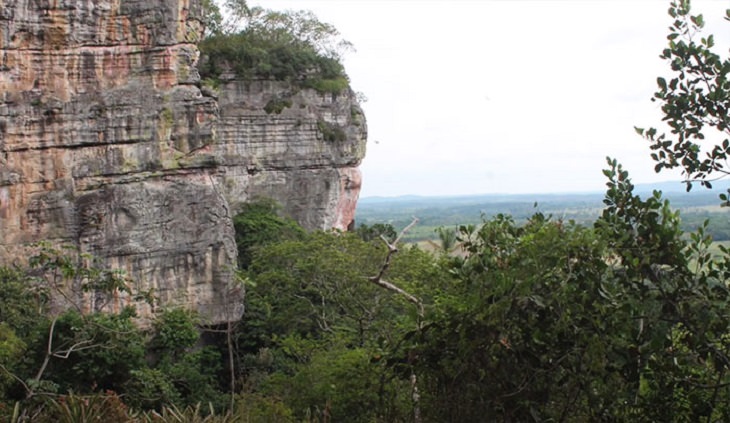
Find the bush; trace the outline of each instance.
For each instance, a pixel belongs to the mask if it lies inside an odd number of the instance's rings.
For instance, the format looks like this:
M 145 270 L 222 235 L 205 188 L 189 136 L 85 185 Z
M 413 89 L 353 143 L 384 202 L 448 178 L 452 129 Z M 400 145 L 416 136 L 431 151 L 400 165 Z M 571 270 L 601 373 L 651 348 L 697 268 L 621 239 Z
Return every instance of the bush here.
M 242 211 L 234 217 L 233 221 L 236 235 L 236 243 L 238 247 L 238 261 L 240 269 L 247 269 L 251 262 L 254 249 L 273 242 L 297 238 L 304 234 L 303 230 L 293 219 L 278 216 L 280 207 L 272 200 L 261 199 L 244 205 Z
M 342 142 L 347 139 L 347 135 L 343 129 L 339 126 L 335 124 L 332 124 L 322 120 L 318 120 L 317 126 L 324 140 L 331 143 L 336 142 Z
M 271 114 L 273 113 L 277 114 L 281 114 L 284 109 L 292 106 L 292 101 L 289 99 L 285 99 L 275 98 L 271 100 L 265 105 L 264 109 L 267 114 Z
M 311 88 L 320 92 L 337 94 L 348 88 L 349 81 L 339 58 L 338 46 L 349 46 L 349 43 L 339 40 L 337 30 L 330 25 L 319 22 L 310 12 L 275 12 L 254 8 L 245 29 L 237 33 L 219 33 L 203 40 L 199 46 L 203 58 L 199 65 L 199 71 L 202 79 L 219 79 L 222 73 L 230 71 L 243 80 L 263 79 L 285 81 L 307 88 Z
M 114 392 L 84 396 L 72 394 L 61 396 L 57 398 L 48 398 L 45 403 L 40 414 L 33 417 L 33 421 L 44 423 L 63 423 L 96 422 L 119 423 L 133 421 L 129 413 L 128 408 Z
M 255 393 L 246 393 L 240 395 L 237 399 L 235 413 L 236 421 L 244 423 L 270 422 L 271 423 L 286 423 L 295 422 L 292 411 L 280 398 Z

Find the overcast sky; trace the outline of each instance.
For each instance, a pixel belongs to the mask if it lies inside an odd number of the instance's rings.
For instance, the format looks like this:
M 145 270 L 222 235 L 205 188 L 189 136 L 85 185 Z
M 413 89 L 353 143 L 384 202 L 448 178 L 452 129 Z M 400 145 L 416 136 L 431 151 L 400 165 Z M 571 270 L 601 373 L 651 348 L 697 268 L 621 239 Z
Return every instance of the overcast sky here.
M 334 24 L 357 49 L 344 58 L 353 89 L 363 93 L 369 100 L 363 104 L 369 128 L 368 153 L 361 167 L 364 179 L 361 196 L 428 195 L 601 191 L 604 187 L 605 156 L 616 157 L 631 174 L 635 183 L 681 179 L 678 173 L 654 174 L 648 143 L 635 134 L 633 127 L 660 124 L 660 107 L 650 101 L 658 75 L 669 76 L 668 67 L 658 56 L 665 45 L 670 19 L 667 14 L 668 0 L 497 1 L 490 0 L 250 0 L 250 4 L 278 10 L 312 10 L 320 20 Z M 693 1 L 693 9 L 704 14 L 708 33 L 715 33 L 718 53 L 726 57 L 730 43 L 730 24 L 721 20 L 730 0 Z

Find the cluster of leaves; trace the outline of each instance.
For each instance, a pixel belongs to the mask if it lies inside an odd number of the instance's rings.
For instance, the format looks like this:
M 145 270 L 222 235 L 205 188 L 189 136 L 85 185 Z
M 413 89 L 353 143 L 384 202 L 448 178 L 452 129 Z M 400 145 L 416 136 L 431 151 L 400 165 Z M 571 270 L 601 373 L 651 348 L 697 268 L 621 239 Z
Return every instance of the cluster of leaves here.
M 679 229 L 679 216 L 657 192 L 645 200 L 635 195 L 627 172 L 610 159 L 604 213 L 591 228 L 537 214 L 521 225 L 505 214 L 458 230 L 456 241 L 450 230 L 442 230 L 445 247 L 452 248 L 455 240 L 464 251 L 453 255 L 432 255 L 414 248 L 401 249 L 385 273 L 389 280 L 423 300 L 426 312 L 422 319 L 407 299 L 368 282 L 382 267 L 387 245 L 395 235 L 391 226 L 361 227 L 359 234 L 317 232 L 268 243 L 254 251 L 248 274 L 247 310 L 238 336 L 240 373 L 245 394 L 295 420 L 407 421 L 420 414 L 421 421 L 723 421 L 730 418 L 730 316 L 727 311 L 730 256 L 717 257 L 708 251 L 712 240 L 701 230 L 688 236 Z M 421 399 L 414 401 L 413 389 L 417 388 Z
M 323 120 L 317 120 L 317 127 L 319 131 L 322 135 L 323 140 L 330 143 L 344 142 L 347 138 L 347 135 L 343 128 L 339 125 L 330 123 Z
M 240 269 L 245 270 L 250 266 L 255 249 L 269 244 L 287 239 L 296 239 L 304 235 L 304 231 L 293 219 L 280 216 L 280 206 L 275 202 L 269 199 L 258 199 L 243 206 L 241 212 L 236 215 L 233 220 L 238 250 L 238 263 Z
M 268 114 L 280 114 L 285 109 L 292 106 L 292 101 L 287 98 L 282 99 L 280 98 L 274 98 L 265 105 L 264 110 Z
M 509 216 L 499 216 L 478 227 L 460 227 L 460 240 L 468 255 L 451 260 L 454 283 L 437 293 L 428 323 L 412 343 L 418 357 L 416 367 L 423 380 L 424 406 L 436 421 L 590 421 L 617 420 L 646 421 L 724 421 L 730 412 L 730 392 L 728 388 L 728 334 L 730 318 L 727 312 L 729 265 L 727 258 L 713 259 L 707 250 L 711 241 L 700 232 L 687 243 L 678 227 L 678 217 L 657 194 L 645 201 L 633 194 L 628 175 L 614 161 L 610 161 L 607 207 L 593 229 L 567 222 L 553 221 L 538 213 L 524 225 L 516 225 Z
M 278 12 L 257 7 L 251 8 L 238 7 L 240 18 L 237 26 L 220 24 L 220 14 L 214 4 L 208 4 L 212 33 L 201 42 L 199 47 L 203 57 L 199 65 L 201 77 L 217 81 L 224 72 L 232 72 L 238 77 L 246 80 L 263 79 L 286 81 L 302 87 L 336 94 L 348 88 L 349 82 L 341 62 L 341 54 L 352 46 L 340 39 L 338 31 L 332 25 L 320 22 L 312 12 L 304 11 Z
M 387 357 L 394 351 L 400 351 L 403 333 L 416 327 L 415 308 L 402 298 L 371 283 L 367 278 L 377 273 L 385 256 L 385 245 L 380 239 L 365 241 L 355 234 L 335 232 L 315 232 L 299 238 L 277 242 L 256 250 L 248 276 L 253 283 L 247 291 L 247 303 L 238 343 L 242 357 L 242 369 L 246 390 L 271 399 L 279 399 L 295 418 L 340 421 L 398 421 L 408 415 L 408 383 L 393 375 Z M 416 290 L 413 280 L 431 281 L 446 278 L 445 270 L 428 265 L 433 257 L 417 249 L 404 250 L 392 265 L 390 277 L 399 284 Z M 414 279 L 415 274 L 424 279 Z
M 638 132 L 651 142 L 652 157 L 657 163 L 654 169 L 658 172 L 664 169 L 680 168 L 687 181 L 687 190 L 691 189 L 692 183 L 697 182 L 711 189 L 711 179 L 718 175 L 723 176 L 730 174 L 726 164 L 730 150 L 730 59 L 721 57 L 711 50 L 715 45 L 714 36 L 701 37 L 701 31 L 705 24 L 703 15 L 691 15 L 690 0 L 678 0 L 672 2 L 668 12 L 674 20 L 669 29 L 669 45 L 663 51 L 661 57 L 669 62 L 674 75 L 668 80 L 662 77 L 657 78 L 658 89 L 652 100 L 660 103 L 670 134 L 661 133 L 655 128 L 636 128 Z M 702 147 L 709 128 L 723 140 L 710 148 Z M 726 13 L 725 19 L 730 21 L 730 8 Z

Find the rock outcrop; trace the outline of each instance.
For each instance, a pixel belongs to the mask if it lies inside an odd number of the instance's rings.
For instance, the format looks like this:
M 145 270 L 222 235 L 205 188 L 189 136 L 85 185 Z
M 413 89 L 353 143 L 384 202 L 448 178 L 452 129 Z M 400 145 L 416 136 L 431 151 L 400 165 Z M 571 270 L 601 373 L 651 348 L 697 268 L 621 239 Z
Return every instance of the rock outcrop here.
M 277 199 L 291 215 L 307 228 L 346 228 L 352 220 L 360 184 L 358 166 L 363 156 L 366 132 L 363 114 L 351 92 L 335 95 L 296 89 L 287 83 L 271 81 L 229 81 L 215 94 L 203 95 L 196 66 L 199 53 L 196 45 L 201 34 L 200 7 L 197 0 L 5 0 L 0 6 L 0 264 L 26 258 L 35 241 L 72 246 L 78 254 L 89 253 L 111 267 L 121 269 L 144 290 L 152 289 L 163 305 L 182 305 L 197 310 L 212 323 L 234 318 L 242 313 L 240 298 L 230 293 L 236 257 L 232 218 L 243 203 L 259 196 Z M 284 107 L 271 109 L 270 105 L 283 100 Z M 94 308 L 93 300 L 85 299 L 85 307 Z M 143 316 L 153 310 L 141 307 Z
M 358 166 L 364 154 L 365 123 L 362 111 L 351 93 L 336 95 L 329 93 L 319 93 L 311 89 L 301 90 L 287 83 L 267 81 L 242 82 L 233 80 L 222 87 L 219 101 L 220 109 L 220 120 L 216 128 L 218 137 L 223 142 L 217 146 L 221 165 L 228 169 L 220 174 L 219 184 L 229 200 L 233 213 L 237 213 L 241 203 L 257 197 L 265 197 L 277 200 L 291 216 L 306 228 L 333 228 L 346 229 L 352 220 L 361 182 Z M 271 111 L 272 105 L 278 105 L 281 110 Z

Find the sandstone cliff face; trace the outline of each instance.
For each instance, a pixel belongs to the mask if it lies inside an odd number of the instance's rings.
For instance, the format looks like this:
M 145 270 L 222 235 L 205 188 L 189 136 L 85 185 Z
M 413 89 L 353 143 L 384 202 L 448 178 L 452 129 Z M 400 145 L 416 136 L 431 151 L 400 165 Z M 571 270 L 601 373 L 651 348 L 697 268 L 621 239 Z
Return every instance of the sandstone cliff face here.
M 0 2 L 0 206 L 0 264 L 27 257 L 30 244 L 43 240 L 75 247 L 78 253 L 90 253 L 109 266 L 121 269 L 144 290 L 152 288 L 163 305 L 182 305 L 198 310 L 212 322 L 238 317 L 242 311 L 239 297 L 231 295 L 232 273 L 237 259 L 231 218 L 243 202 L 258 196 L 273 197 L 307 228 L 345 227 L 351 222 L 360 182 L 357 166 L 364 155 L 365 123 L 353 95 L 324 96 L 310 90 L 298 91 L 283 83 L 260 81 L 246 83 L 233 81 L 223 86 L 217 98 L 201 94 L 196 64 L 199 55 L 196 45 L 201 32 L 199 3 L 195 0 L 7 0 Z M 292 105 L 276 114 L 264 110 L 272 99 L 289 98 Z M 93 300 L 85 299 L 85 307 L 94 308 Z M 141 307 L 143 316 L 153 310 Z M 339 134 L 334 140 L 329 131 Z
M 288 213 L 306 228 L 333 228 L 345 229 L 352 222 L 361 182 L 358 166 L 364 154 L 366 130 L 363 113 L 351 92 L 336 95 L 328 93 L 323 94 L 311 89 L 301 90 L 283 82 L 261 81 L 231 81 L 222 87 L 220 98 L 220 119 L 217 128 L 219 143 L 220 163 L 228 170 L 220 175 L 220 185 L 229 199 L 233 212 L 237 213 L 242 203 L 257 197 L 273 198 L 283 205 Z M 281 110 L 267 112 L 266 108 L 278 106 Z

